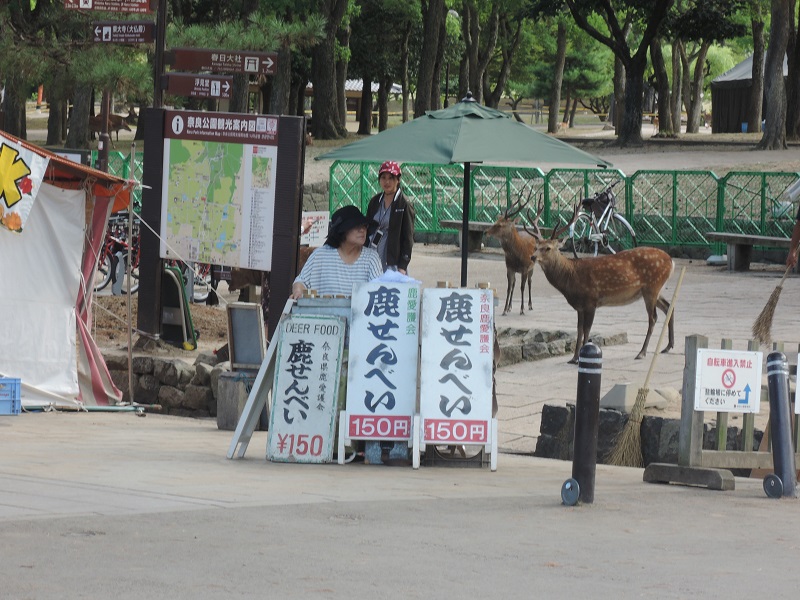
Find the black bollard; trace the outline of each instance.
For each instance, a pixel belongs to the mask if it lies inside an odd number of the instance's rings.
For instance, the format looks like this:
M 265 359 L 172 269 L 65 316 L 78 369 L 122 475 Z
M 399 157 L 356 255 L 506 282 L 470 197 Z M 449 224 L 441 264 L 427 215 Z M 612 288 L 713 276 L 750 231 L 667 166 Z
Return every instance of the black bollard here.
M 796 497 L 796 464 L 792 441 L 788 378 L 789 372 L 786 356 L 778 351 L 768 354 L 767 361 L 767 368 L 770 411 L 769 420 L 774 470 L 774 476 L 765 477 L 764 486 L 765 492 L 772 497 L 778 497 L 783 496 Z
M 576 501 L 586 503 L 593 503 L 597 453 L 600 392 L 602 365 L 602 353 L 599 347 L 591 342 L 581 348 L 579 353 L 577 394 L 576 398 L 572 479 L 565 483 L 565 490 L 578 490 Z M 570 494 L 567 492 L 565 502 L 569 504 Z M 566 496 L 562 490 L 562 500 Z

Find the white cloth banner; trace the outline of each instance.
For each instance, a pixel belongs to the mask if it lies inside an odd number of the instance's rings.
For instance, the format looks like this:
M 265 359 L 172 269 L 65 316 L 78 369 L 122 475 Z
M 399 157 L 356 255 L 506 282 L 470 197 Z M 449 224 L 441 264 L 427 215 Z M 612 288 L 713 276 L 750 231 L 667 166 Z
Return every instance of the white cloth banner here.
M 0 133 L 0 224 L 11 231 L 21 232 L 25 227 L 33 205 L 38 193 L 48 165 L 49 159 L 23 147 Z
M 75 300 L 78 295 L 85 224 L 85 190 L 61 190 L 45 183 L 41 187 L 22 236 L 0 228 L 0 346 L 0 375 L 21 379 L 23 406 L 26 400 L 52 400 L 54 395 L 73 402 L 78 395 Z

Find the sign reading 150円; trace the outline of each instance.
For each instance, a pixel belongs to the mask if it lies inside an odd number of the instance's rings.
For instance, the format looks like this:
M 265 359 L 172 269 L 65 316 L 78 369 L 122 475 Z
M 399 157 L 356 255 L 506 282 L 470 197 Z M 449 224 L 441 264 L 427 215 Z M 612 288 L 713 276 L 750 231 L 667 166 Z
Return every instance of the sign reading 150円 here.
M 762 369 L 762 352 L 703 349 L 699 349 L 697 355 L 695 410 L 704 411 L 758 413 L 760 408 Z

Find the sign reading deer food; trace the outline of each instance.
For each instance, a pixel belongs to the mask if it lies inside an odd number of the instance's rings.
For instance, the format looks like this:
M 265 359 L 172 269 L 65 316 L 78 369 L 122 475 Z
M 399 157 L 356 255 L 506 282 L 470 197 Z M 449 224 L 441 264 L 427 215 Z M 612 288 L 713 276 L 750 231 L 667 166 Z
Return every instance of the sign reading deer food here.
M 272 236 L 274 219 L 277 161 L 278 117 L 265 115 L 184 111 L 166 111 L 164 142 L 163 189 L 160 256 L 166 258 L 267 271 L 272 267 Z
M 762 370 L 762 352 L 704 349 L 698 349 L 697 360 L 695 410 L 704 411 L 758 413 L 760 409 Z
M 425 443 L 466 444 L 485 444 L 490 442 L 489 435 L 492 401 L 493 322 L 493 292 L 487 288 L 478 290 L 431 288 L 423 291 L 421 361 L 420 412 L 422 430 L 421 437 Z
M 345 318 L 319 315 L 293 315 L 281 321 L 279 333 L 280 337 L 276 360 L 266 459 L 279 462 L 322 463 L 332 461 L 333 442 L 345 329 Z
M 420 286 L 416 284 L 372 282 L 355 286 L 351 306 L 350 337 L 347 397 L 347 439 L 409 440 L 411 436 L 411 425 L 416 406 L 420 299 Z

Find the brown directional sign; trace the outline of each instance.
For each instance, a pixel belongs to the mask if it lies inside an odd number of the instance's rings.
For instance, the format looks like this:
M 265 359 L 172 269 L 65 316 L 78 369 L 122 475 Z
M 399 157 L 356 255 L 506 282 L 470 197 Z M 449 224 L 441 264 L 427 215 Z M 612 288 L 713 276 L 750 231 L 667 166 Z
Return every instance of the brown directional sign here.
M 176 48 L 165 53 L 165 62 L 172 65 L 175 69 L 187 71 L 207 71 L 227 73 L 239 73 L 272 75 L 276 73 L 277 53 L 269 53 L 250 51 L 241 51 L 214 49 L 184 48 Z
M 162 80 L 162 88 L 166 89 L 167 93 L 180 96 L 205 98 L 230 99 L 233 81 L 233 77 L 196 74 L 167 73 Z
M 64 0 L 64 5 L 65 9 L 85 10 L 92 10 L 112 12 L 137 13 L 147 13 L 156 11 L 158 0 Z
M 144 21 L 104 21 L 104 22 L 92 22 L 93 41 L 101 43 L 118 43 L 125 44 L 148 43 L 153 42 L 155 38 L 155 23 Z

